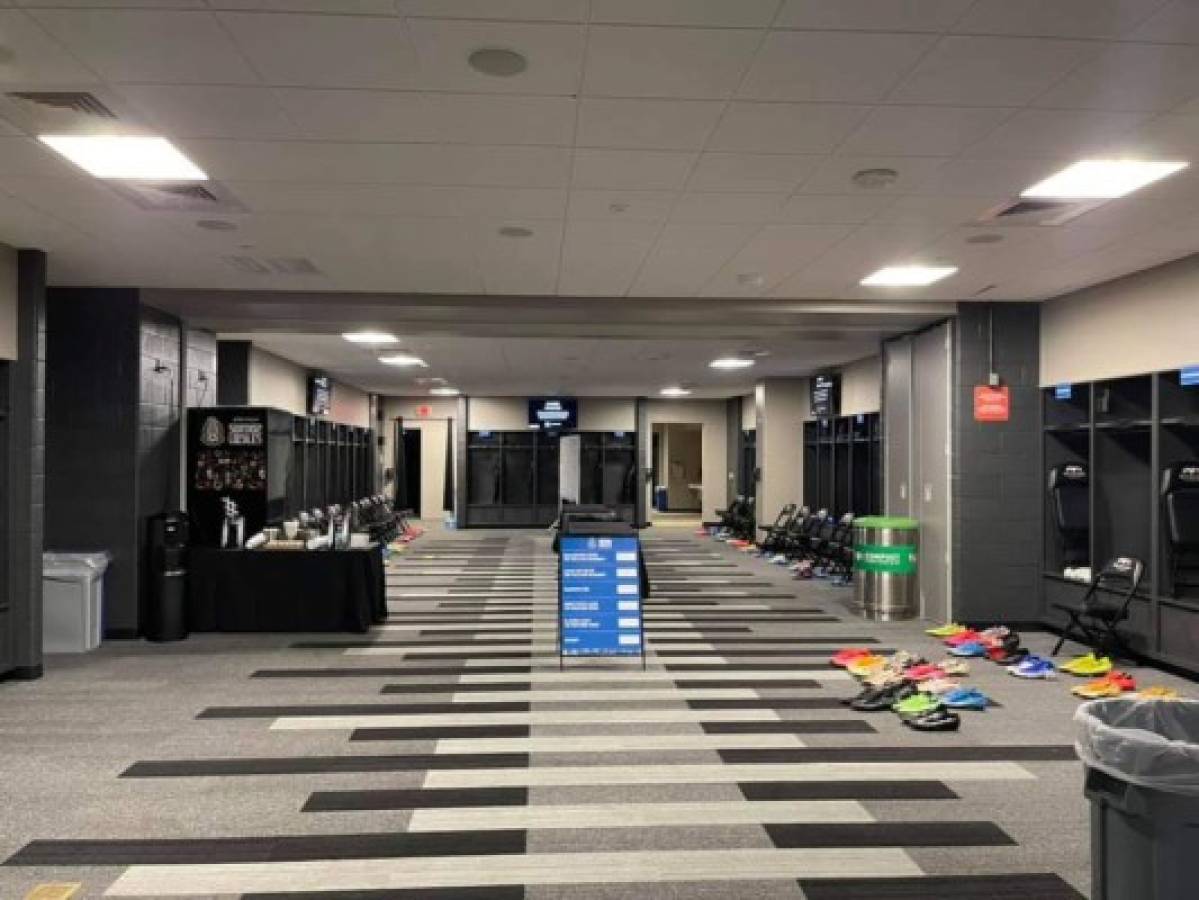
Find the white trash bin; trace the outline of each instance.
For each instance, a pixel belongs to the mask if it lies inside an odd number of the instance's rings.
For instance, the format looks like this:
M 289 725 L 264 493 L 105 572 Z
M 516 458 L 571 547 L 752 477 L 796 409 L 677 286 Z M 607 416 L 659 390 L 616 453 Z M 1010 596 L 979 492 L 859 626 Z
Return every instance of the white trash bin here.
M 80 653 L 95 649 L 102 641 L 103 577 L 111 558 L 109 553 L 102 551 L 81 553 L 48 552 L 43 554 L 43 651 L 47 653 Z

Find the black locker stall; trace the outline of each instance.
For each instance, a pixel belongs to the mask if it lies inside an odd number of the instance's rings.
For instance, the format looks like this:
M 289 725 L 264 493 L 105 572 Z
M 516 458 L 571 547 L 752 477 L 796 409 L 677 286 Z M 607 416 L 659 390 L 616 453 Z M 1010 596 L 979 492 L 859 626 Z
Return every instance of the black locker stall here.
M 878 514 L 882 507 L 882 450 L 881 421 L 879 413 L 869 413 L 805 422 L 803 431 L 803 503 L 815 510 L 826 509 L 836 516 L 852 513 L 858 516 Z
M 245 519 L 245 537 L 303 511 L 335 504 L 346 504 L 374 492 L 371 430 L 340 424 L 263 407 L 213 407 L 188 410 L 187 447 L 187 497 L 193 527 L 192 540 L 196 546 L 217 546 L 224 517 L 223 498 L 234 500 Z

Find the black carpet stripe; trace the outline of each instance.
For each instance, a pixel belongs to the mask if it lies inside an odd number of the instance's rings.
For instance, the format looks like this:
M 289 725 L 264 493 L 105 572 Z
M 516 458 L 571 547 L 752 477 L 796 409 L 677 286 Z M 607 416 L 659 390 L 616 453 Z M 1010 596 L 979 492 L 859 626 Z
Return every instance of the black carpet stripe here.
M 437 769 L 523 768 L 529 765 L 529 755 L 524 753 L 498 753 L 494 754 L 440 754 L 372 756 L 358 755 L 267 758 L 241 758 L 139 761 L 127 768 L 120 777 L 188 777 L 359 773 L 380 772 L 425 771 Z
M 945 800 L 958 799 L 958 794 L 941 781 L 830 781 L 826 782 L 759 782 L 739 783 L 738 787 L 747 801 L 820 800 Z
M 999 875 L 936 876 L 909 878 L 815 880 L 801 879 L 798 883 L 808 900 L 972 900 L 1085 900 L 1084 896 L 1055 874 L 1003 874 Z
M 197 719 L 223 719 L 272 718 L 292 716 L 341 716 L 442 714 L 449 713 L 530 712 L 529 702 L 468 703 L 442 703 L 330 704 L 275 706 L 211 707 L 198 714 Z
M 782 764 L 816 762 L 942 762 L 965 761 L 1077 761 L 1077 756 L 1072 745 L 994 745 L 990 746 L 929 746 L 806 748 L 772 750 L 768 749 L 724 749 L 717 751 L 724 763 L 731 764 Z
M 708 734 L 856 734 L 875 733 L 876 729 L 868 722 L 860 719 L 842 719 L 820 720 L 804 719 L 806 720 L 778 720 L 715 722 L 700 722 L 703 731 Z
M 526 833 L 522 830 L 471 832 L 348 834 L 190 839 L 44 840 L 30 842 L 5 862 L 5 866 L 109 866 L 231 864 L 489 854 L 522 854 L 526 848 Z
M 705 672 L 726 671 L 732 668 L 742 671 L 827 671 L 833 667 L 827 663 L 738 663 L 734 665 L 727 663 L 666 663 L 662 666 L 666 672 Z M 659 652 L 659 656 L 670 655 Z M 673 655 L 694 655 L 694 654 L 679 654 Z
M 453 725 L 412 727 L 364 727 L 351 730 L 350 742 L 375 741 L 430 740 L 457 738 L 486 738 L 531 737 L 531 729 L 529 725 L 508 724 L 510 725 L 491 725 L 457 726 Z
M 240 900 L 525 900 L 525 890 L 523 886 L 499 886 L 493 887 L 393 889 L 305 892 L 281 892 L 242 894 Z
M 680 689 L 768 689 L 774 688 L 781 689 L 814 689 L 822 687 L 822 682 L 812 679 L 762 680 L 745 679 L 739 680 L 676 679 L 673 684 Z
M 496 787 L 464 789 L 416 789 L 319 791 L 312 793 L 301 810 L 305 812 L 392 810 L 447 808 L 464 808 L 502 806 L 523 806 L 528 804 L 528 789 L 523 787 Z
M 982 821 L 915 821 L 911 822 L 790 824 L 768 824 L 763 827 L 777 848 L 882 847 L 959 847 L 1010 846 L 1017 843 L 995 823 Z
M 528 665 L 502 665 L 486 667 L 368 667 L 362 666 L 262 669 L 254 671 L 250 677 L 257 678 L 344 678 L 348 677 L 389 678 L 411 676 L 442 676 L 449 677 L 466 673 L 489 674 L 528 674 L 532 672 L 532 667 Z
M 844 705 L 836 697 L 818 697 L 814 698 L 769 698 L 747 699 L 686 699 L 689 709 L 698 710 L 761 709 L 800 709 L 807 710 L 844 709 Z

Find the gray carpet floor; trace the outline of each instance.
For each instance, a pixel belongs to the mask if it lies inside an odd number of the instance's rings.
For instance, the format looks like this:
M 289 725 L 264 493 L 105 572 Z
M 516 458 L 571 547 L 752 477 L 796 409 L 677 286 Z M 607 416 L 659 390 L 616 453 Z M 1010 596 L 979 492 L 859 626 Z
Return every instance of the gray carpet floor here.
M 389 622 L 367 635 L 195 635 L 178 645 L 112 642 L 86 656 L 50 658 L 43 680 L 0 686 L 0 898 L 19 898 L 42 881 L 82 882 L 78 896 L 382 897 L 451 900 L 690 898 L 1004 897 L 1007 889 L 1043 899 L 1085 896 L 1089 879 L 1088 818 L 1080 764 L 1068 754 L 1074 738 L 1072 680 L 1024 683 L 984 660 L 965 678 L 1000 703 L 985 713 L 965 713 L 960 733 L 914 734 L 889 713 L 858 714 L 834 701 L 855 692 L 852 682 L 824 662 L 837 646 L 864 641 L 944 657 L 921 623 L 869 624 L 851 612 L 852 588 L 792 580 L 783 569 L 680 529 L 658 528 L 644 540 L 655 593 L 646 608 L 648 663 L 569 661 L 563 673 L 555 656 L 556 564 L 545 533 L 465 532 L 427 535 L 388 565 Z M 1137 678 L 1192 693 L 1193 685 L 1148 669 Z M 1047 653 L 1054 638 L 1031 633 L 1026 646 Z

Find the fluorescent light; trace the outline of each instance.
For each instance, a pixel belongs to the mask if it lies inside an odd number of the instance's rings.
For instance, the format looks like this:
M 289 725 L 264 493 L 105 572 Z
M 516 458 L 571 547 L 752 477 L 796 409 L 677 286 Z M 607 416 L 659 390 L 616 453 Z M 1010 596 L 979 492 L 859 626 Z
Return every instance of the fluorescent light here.
M 458 389 L 451 387 L 437 387 L 430 389 L 430 394 L 438 396 L 457 396 L 461 393 Z
M 356 332 L 343 333 L 342 337 L 347 341 L 357 344 L 368 345 L 382 345 L 398 343 L 398 338 L 390 333 L 371 331 L 360 331 Z
M 873 287 L 920 287 L 930 285 L 956 273 L 959 268 L 951 266 L 936 266 L 907 265 L 883 267 L 861 281 L 861 285 Z
M 406 367 L 426 367 L 426 363 L 420 358 L 410 354 L 400 353 L 378 357 L 379 362 L 389 366 Z
M 673 397 L 682 397 L 691 395 L 692 391 L 688 389 L 678 386 L 663 387 L 659 392 L 662 396 Z
M 113 135 L 40 135 L 39 140 L 81 168 L 98 178 L 112 179 L 183 181 L 206 181 L 208 176 L 185 156 L 169 141 L 162 137 Z
M 713 360 L 709 365 L 710 368 L 723 370 L 735 370 L 747 368 L 755 365 L 755 360 L 742 357 L 723 357 Z
M 1186 168 L 1190 164 L 1180 161 L 1116 160 L 1082 160 L 1030 187 L 1021 193 L 1021 197 L 1047 199 L 1115 199 L 1126 195 Z

